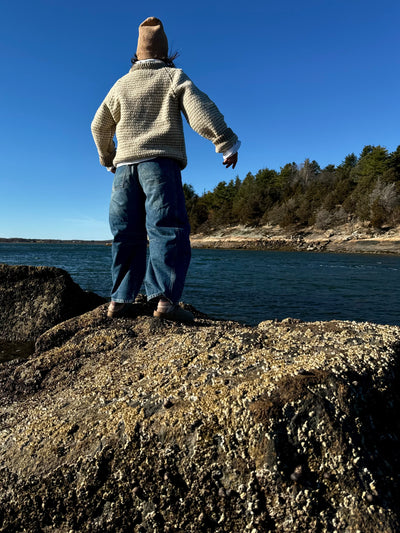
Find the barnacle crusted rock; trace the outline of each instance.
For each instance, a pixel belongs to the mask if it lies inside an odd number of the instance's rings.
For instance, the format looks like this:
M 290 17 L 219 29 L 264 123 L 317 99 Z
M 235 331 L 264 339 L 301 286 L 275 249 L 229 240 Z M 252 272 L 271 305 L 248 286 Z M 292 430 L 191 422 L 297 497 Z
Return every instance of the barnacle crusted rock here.
M 44 333 L 36 342 L 36 352 L 29 360 L 4 363 L 0 368 L 0 531 L 121 532 L 266 532 L 345 531 L 354 532 L 399 531 L 399 365 L 399 328 L 365 323 L 346 322 L 306 323 L 294 320 L 264 322 L 252 328 L 234 322 L 213 320 L 197 313 L 195 326 L 184 326 L 152 318 L 149 305 L 140 301 L 126 318 L 108 320 L 105 305 L 60 324 Z

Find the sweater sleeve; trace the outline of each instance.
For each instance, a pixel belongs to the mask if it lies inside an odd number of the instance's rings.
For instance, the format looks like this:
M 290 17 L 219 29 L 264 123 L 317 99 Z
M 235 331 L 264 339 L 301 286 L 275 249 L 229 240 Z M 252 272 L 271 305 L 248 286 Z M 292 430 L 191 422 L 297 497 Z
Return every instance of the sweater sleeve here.
M 175 88 L 176 95 L 179 98 L 181 110 L 192 129 L 205 138 L 211 141 L 215 146 L 215 152 L 220 153 L 225 152 L 232 148 L 238 141 L 238 137 L 226 124 L 223 116 L 217 107 L 206 94 L 199 90 L 195 84 L 190 80 L 188 76 L 179 70 L 179 76 Z
M 116 124 L 107 101 L 108 97 L 106 98 L 98 109 L 91 124 L 91 130 L 98 152 L 101 165 L 108 167 L 112 167 L 114 158 L 116 153 L 116 147 L 113 139 L 116 128 Z

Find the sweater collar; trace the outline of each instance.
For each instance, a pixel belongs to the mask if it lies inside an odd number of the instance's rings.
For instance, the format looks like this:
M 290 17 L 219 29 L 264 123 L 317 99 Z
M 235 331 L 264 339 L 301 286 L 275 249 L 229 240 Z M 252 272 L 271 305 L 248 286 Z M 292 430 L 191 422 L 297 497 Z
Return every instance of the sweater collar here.
M 157 59 L 143 59 L 145 60 L 141 60 L 137 61 L 131 66 L 130 71 L 138 69 L 156 69 L 161 68 L 166 66 L 165 62 L 161 60 Z
M 159 59 L 154 59 L 150 58 L 148 59 L 139 60 L 134 64 L 145 64 L 156 63 L 160 63 L 164 64 L 164 62 L 163 61 Z

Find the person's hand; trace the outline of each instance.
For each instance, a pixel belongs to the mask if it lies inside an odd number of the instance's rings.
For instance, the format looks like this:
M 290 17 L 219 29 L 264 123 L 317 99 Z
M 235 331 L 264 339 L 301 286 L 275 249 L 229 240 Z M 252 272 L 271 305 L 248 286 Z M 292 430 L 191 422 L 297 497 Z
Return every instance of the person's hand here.
M 228 169 L 231 165 L 233 170 L 234 169 L 237 163 L 238 159 L 238 153 L 236 152 L 227 158 L 223 161 L 223 165 L 225 165 Z

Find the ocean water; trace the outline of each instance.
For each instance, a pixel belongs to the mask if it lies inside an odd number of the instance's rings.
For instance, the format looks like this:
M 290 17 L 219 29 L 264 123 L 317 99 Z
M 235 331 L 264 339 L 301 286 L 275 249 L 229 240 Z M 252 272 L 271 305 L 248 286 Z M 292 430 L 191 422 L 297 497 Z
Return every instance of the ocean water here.
M 194 250 L 182 300 L 213 317 L 237 320 L 247 324 L 254 325 L 264 320 L 291 317 L 306 321 L 335 320 L 369 321 L 383 324 L 400 325 L 400 257 L 389 255 L 341 254 L 295 252 L 215 250 Z M 111 248 L 105 245 L 85 244 L 0 243 L 0 263 L 53 266 L 65 269 L 82 288 L 109 297 L 110 287 Z

